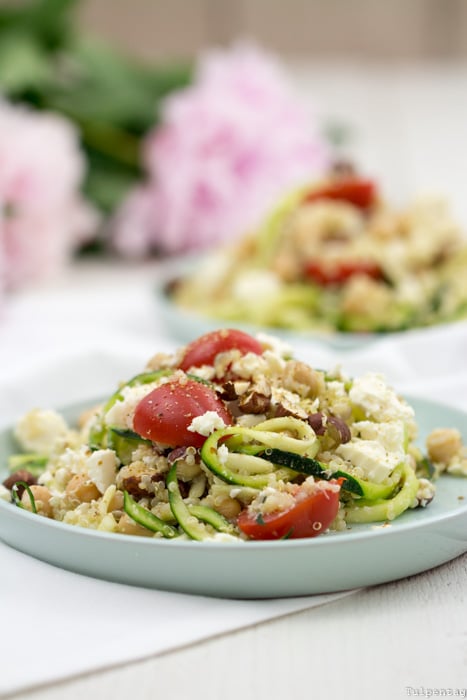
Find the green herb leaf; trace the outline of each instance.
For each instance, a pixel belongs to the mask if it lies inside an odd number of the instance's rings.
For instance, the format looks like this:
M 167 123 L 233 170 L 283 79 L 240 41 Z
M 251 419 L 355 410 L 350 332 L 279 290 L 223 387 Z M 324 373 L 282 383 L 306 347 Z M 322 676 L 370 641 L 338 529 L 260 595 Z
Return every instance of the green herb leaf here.
M 22 481 L 17 481 L 13 486 L 11 491 L 12 495 L 12 499 L 16 506 L 24 509 L 25 508 L 21 501 L 18 492 L 18 487 L 23 487 L 26 492 L 27 492 L 30 499 L 31 509 L 34 514 L 37 514 L 37 510 L 34 496 L 29 486 L 26 482 Z

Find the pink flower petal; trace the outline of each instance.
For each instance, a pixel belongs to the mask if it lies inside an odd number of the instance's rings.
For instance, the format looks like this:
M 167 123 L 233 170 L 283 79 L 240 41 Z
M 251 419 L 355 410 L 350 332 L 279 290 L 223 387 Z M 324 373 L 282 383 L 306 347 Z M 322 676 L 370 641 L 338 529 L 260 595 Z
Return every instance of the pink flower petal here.
M 280 64 L 271 56 L 250 45 L 239 45 L 228 51 L 211 51 L 200 57 L 193 85 L 167 98 L 163 106 L 161 126 L 147 136 L 144 152 L 144 161 L 148 175 L 144 199 L 133 193 L 112 224 L 116 245 L 124 255 L 147 254 L 152 248 L 171 253 L 206 249 L 232 239 L 258 223 L 274 201 L 287 190 L 302 184 L 323 172 L 328 164 L 328 152 L 314 119 L 292 93 Z
M 0 276 L 0 281 L 6 289 L 19 287 L 33 280 L 44 278 L 58 270 L 66 263 L 75 247 L 94 232 L 97 222 L 96 212 L 83 200 L 79 192 L 85 169 L 84 157 L 80 151 L 77 133 L 71 123 L 57 115 L 35 111 L 0 100 L 0 253 L 3 257 L 3 272 Z

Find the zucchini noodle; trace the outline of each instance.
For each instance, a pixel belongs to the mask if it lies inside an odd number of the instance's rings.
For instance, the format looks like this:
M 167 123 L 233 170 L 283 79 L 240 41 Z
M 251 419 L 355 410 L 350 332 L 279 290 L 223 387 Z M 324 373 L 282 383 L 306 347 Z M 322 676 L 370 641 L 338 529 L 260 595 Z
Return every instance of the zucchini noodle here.
M 171 355 L 155 355 L 145 368 L 81 418 L 81 427 L 67 427 L 61 416 L 51 411 L 33 410 L 19 420 L 14 434 L 24 452 L 9 457 L 10 476 L 4 481 L 13 505 L 68 524 L 122 535 L 144 536 L 167 540 L 237 540 L 315 537 L 329 530 L 343 531 L 358 523 L 392 522 L 395 518 L 409 518 L 411 509 L 427 506 L 436 495 L 433 480 L 447 470 L 467 474 L 462 437 L 453 429 L 438 429 L 428 438 L 426 455 L 416 444 L 417 426 L 413 409 L 376 373 L 348 378 L 340 370 L 324 371 L 294 358 L 290 349 L 271 337 L 252 337 L 229 328 L 209 334 Z

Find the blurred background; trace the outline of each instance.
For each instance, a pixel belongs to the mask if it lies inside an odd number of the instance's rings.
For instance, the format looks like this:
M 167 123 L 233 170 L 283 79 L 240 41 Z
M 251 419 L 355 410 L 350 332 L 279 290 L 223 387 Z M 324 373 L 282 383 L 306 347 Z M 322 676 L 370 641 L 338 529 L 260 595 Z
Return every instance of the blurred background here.
M 307 111 L 310 121 L 310 137 L 315 145 L 321 140 L 336 156 L 353 159 L 360 171 L 377 180 L 386 197 L 398 204 L 421 192 L 438 192 L 448 197 L 456 215 L 467 226 L 465 142 L 467 135 L 467 1 L 459 0 L 222 0 L 0 0 L 0 92 L 10 105 L 34 109 L 30 124 L 13 134 L 6 121 L 0 123 L 0 156 L 8 148 L 13 162 L 21 149 L 12 145 L 14 139 L 23 144 L 36 131 L 27 166 L 36 166 L 37 181 L 43 181 L 47 169 L 45 152 L 39 155 L 39 143 L 51 153 L 69 153 L 54 170 L 62 173 L 72 197 L 78 189 L 91 209 L 77 209 L 75 230 L 65 235 L 74 247 L 98 250 L 111 239 L 124 256 L 137 257 L 150 252 L 180 252 L 217 243 L 213 233 L 203 229 L 195 241 L 188 239 L 191 213 L 186 213 L 185 232 L 170 226 L 192 196 L 199 197 L 200 182 L 187 185 L 188 167 L 174 172 L 190 150 L 166 100 L 187 88 L 204 86 L 200 71 L 205 55 L 218 47 L 226 53 L 223 70 L 236 72 L 229 54 L 239 40 L 252 42 L 263 55 L 255 58 L 240 80 L 257 80 L 260 87 L 286 95 L 285 84 L 291 91 L 290 105 Z M 74 152 L 69 136 L 60 135 L 62 146 L 54 146 L 51 133 L 44 139 L 32 121 L 37 111 L 62 116 L 76 131 L 80 153 Z M 5 224 L 14 226 L 13 215 L 21 211 L 10 191 L 0 189 Z M 155 143 L 178 128 L 177 150 L 162 154 Z M 17 247 L 18 231 L 8 236 L 7 260 L 25 256 L 28 246 Z M 277 139 L 277 123 L 263 130 L 272 145 Z M 239 112 L 237 123 L 228 126 L 245 136 L 246 122 L 242 124 Z M 30 276 L 27 270 L 16 275 L 20 284 Z M 10 109 L 9 118 L 16 129 L 20 121 Z M 226 99 L 218 85 L 217 107 Z M 186 116 L 186 130 L 198 131 Z M 6 288 L 19 286 L 15 280 L 6 280 Z M 151 204 L 147 195 L 148 182 L 152 189 Z M 171 191 L 159 192 L 170 181 Z M 190 178 L 197 168 L 190 162 Z M 218 241 L 231 234 L 227 228 Z M 159 221 L 163 207 L 166 220 Z M 208 197 L 220 196 L 211 189 Z M 238 222 L 239 233 L 246 222 Z
M 116 345 L 146 337 L 149 344 L 164 332 L 154 301 L 154 286 L 166 275 L 168 258 L 211 249 L 252 229 L 299 177 L 308 183 L 328 172 L 327 166 L 338 158 L 352 161 L 363 178 L 374 180 L 383 200 L 395 208 L 413 202 L 418 194 L 433 193 L 447 199 L 458 231 L 467 231 L 467 0 L 0 0 L 0 203 L 0 331 L 6 330 L 12 347 L 5 366 L 16 361 L 19 347 L 29 348 L 33 318 L 44 358 L 64 343 L 64 317 L 72 349 L 94 342 L 107 347 L 112 336 Z M 244 52 L 235 50 L 241 40 L 257 48 Z
M 336 0 L 188 0 L 83 0 L 76 16 L 80 25 L 99 34 L 120 47 L 146 59 L 191 58 L 207 45 L 228 44 L 239 36 L 253 36 L 258 42 L 290 59 L 356 58 L 373 61 L 436 60 L 455 60 L 467 57 L 467 3 L 463 0 Z
M 81 27 L 96 33 L 124 51 L 151 61 L 191 60 L 210 46 L 229 46 L 239 38 L 248 38 L 276 54 L 289 70 L 289 77 L 323 122 L 346 128 L 347 145 L 352 156 L 356 155 L 360 164 L 382 179 L 388 196 L 400 202 L 419 191 L 439 191 L 448 193 L 458 216 L 467 224 L 467 198 L 464 194 L 464 186 L 453 173 L 464 173 L 464 135 L 467 116 L 467 2 L 463 0 L 278 0 L 121 0 L 84 0 L 79 6 L 76 17 Z

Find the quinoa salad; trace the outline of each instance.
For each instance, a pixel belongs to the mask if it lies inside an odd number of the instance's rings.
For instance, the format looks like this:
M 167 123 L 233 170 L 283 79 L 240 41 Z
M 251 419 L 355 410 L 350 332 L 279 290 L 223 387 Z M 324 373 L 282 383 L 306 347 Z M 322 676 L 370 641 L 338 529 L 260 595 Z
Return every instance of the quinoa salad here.
M 167 291 L 169 297 L 179 308 L 215 319 L 297 331 L 372 333 L 393 332 L 459 320 L 467 315 L 467 246 L 464 233 L 454 219 L 445 201 L 434 197 L 420 197 L 404 208 L 397 209 L 384 200 L 375 182 L 358 176 L 350 169 L 337 168 L 326 179 L 293 192 L 277 206 L 260 226 L 230 246 L 211 253 L 193 271 L 175 281 Z
M 76 426 L 69 426 L 62 415 L 51 409 L 33 409 L 19 419 L 14 432 L 20 450 L 9 458 L 9 475 L 0 487 L 0 497 L 15 506 L 66 524 L 112 533 L 158 538 L 224 541 L 273 540 L 310 537 L 351 528 L 353 523 L 382 523 L 409 516 L 412 509 L 427 507 L 436 495 L 436 479 L 443 474 L 467 476 L 467 450 L 457 429 L 440 427 L 429 434 L 423 451 L 416 445 L 417 425 L 413 408 L 388 385 L 380 374 L 370 373 L 350 378 L 339 368 L 327 372 L 294 358 L 290 348 L 275 338 L 259 334 L 254 337 L 236 329 L 223 329 L 206 334 L 172 354 L 155 354 L 140 373 L 120 385 L 106 400 L 81 415 Z

